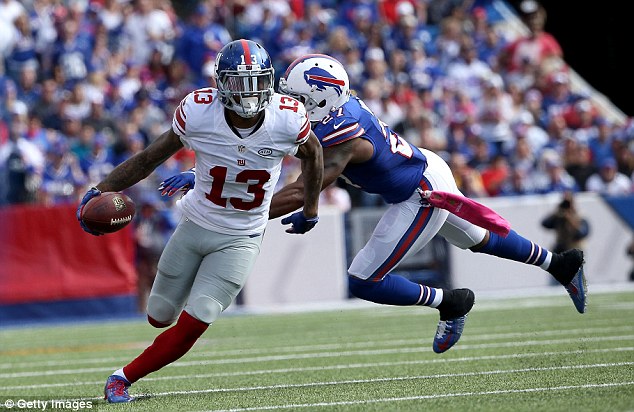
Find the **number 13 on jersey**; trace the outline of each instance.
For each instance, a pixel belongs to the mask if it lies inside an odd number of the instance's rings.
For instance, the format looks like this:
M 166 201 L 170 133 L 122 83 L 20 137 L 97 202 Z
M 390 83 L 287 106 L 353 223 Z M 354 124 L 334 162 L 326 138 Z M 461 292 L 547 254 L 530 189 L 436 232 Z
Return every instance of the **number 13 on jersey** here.
M 218 206 L 225 208 L 228 202 L 236 209 L 245 211 L 261 206 L 266 192 L 263 186 L 270 178 L 269 172 L 265 170 L 244 170 L 237 174 L 235 181 L 238 183 L 253 183 L 248 184 L 246 192 L 254 197 L 251 201 L 246 201 L 241 198 L 233 197 L 227 198 L 222 195 L 227 176 L 227 167 L 221 166 L 216 166 L 210 169 L 209 174 L 214 178 L 210 192 L 206 194 L 206 198 Z

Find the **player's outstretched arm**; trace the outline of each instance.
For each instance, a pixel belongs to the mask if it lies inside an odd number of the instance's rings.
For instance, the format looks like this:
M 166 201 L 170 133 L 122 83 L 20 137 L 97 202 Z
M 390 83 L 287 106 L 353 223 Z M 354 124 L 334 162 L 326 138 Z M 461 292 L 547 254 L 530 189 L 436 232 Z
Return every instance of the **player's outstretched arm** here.
M 137 183 L 151 174 L 154 169 L 183 147 L 183 145 L 178 135 L 170 128 L 142 151 L 128 159 L 113 169 L 111 173 L 101 182 L 95 187 L 103 192 L 116 191 L 121 191 Z
M 317 138 L 312 131 L 307 141 L 299 147 L 297 155 L 301 160 L 301 166 L 302 174 L 305 178 L 303 198 L 304 207 L 303 208 L 304 215 L 308 218 L 314 217 L 318 215 L 318 208 L 319 196 L 322 186 L 324 172 L 323 155 L 323 150 Z
M 95 187 L 90 188 L 83 197 L 76 210 L 76 216 L 83 230 L 89 233 L 97 236 L 102 234 L 91 230 L 85 225 L 81 218 L 83 209 L 90 199 L 101 195 L 102 192 L 119 192 L 135 184 L 147 176 L 160 164 L 183 147 L 179 138 L 171 129 L 164 133 L 146 148 L 141 152 L 128 159 L 115 168 L 106 178 Z
M 309 231 L 317 224 L 319 219 L 318 214 L 319 195 L 321 190 L 323 179 L 323 152 L 320 144 L 314 133 L 311 132 L 307 141 L 299 147 L 296 156 L 301 159 L 302 176 L 306 179 L 302 191 L 303 195 L 301 201 L 304 206 L 303 210 L 297 212 L 283 219 L 280 223 L 292 225 L 285 232 L 295 234 L 303 234 Z
M 301 208 L 304 204 L 304 191 L 305 183 L 304 172 L 302 172 L 296 181 L 285 186 L 273 196 L 269 215 L 269 219 L 274 219 L 287 214 Z M 324 169 L 322 185 L 320 190 L 324 189 L 334 182 L 341 174 L 348 163 L 353 158 L 354 150 L 354 140 L 323 149 L 323 163 Z

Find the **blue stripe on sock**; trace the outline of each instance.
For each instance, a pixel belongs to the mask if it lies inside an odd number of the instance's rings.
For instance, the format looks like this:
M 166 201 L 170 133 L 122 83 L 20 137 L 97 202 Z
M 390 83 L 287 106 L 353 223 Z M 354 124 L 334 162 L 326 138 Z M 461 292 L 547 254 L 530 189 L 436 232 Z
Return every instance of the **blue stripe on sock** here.
M 416 305 L 420 297 L 421 287 L 418 283 L 413 282 L 401 276 L 389 274 L 379 281 L 363 280 L 350 276 L 348 277 L 349 283 L 349 289 L 352 294 L 358 298 L 377 303 L 384 304 L 404 306 Z
M 548 250 L 536 244 L 521 236 L 512 229 L 506 238 L 491 232 L 489 240 L 483 248 L 477 251 L 478 252 L 520 262 L 538 266 L 543 263 L 548 253 Z

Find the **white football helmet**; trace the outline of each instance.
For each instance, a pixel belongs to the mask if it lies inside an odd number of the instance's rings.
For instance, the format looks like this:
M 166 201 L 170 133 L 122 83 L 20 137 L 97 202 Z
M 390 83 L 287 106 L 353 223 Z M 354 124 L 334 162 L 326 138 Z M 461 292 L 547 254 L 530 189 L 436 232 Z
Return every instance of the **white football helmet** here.
M 322 120 L 332 110 L 341 106 L 348 101 L 350 95 L 349 80 L 347 73 L 341 63 L 332 57 L 321 54 L 309 54 L 296 59 L 288 68 L 279 81 L 279 92 L 297 99 L 303 103 L 307 111 L 309 120 L 313 122 Z

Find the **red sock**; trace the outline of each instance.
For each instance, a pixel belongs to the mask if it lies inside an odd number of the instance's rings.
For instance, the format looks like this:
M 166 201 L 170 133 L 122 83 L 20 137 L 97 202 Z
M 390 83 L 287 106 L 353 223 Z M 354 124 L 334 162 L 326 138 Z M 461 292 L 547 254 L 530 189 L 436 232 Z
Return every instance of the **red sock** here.
M 191 316 L 187 312 L 183 311 L 175 325 L 157 336 L 153 343 L 144 352 L 123 368 L 124 373 L 129 382 L 133 383 L 152 372 L 156 371 L 178 359 L 188 352 L 197 340 L 205 331 L 209 325 Z

